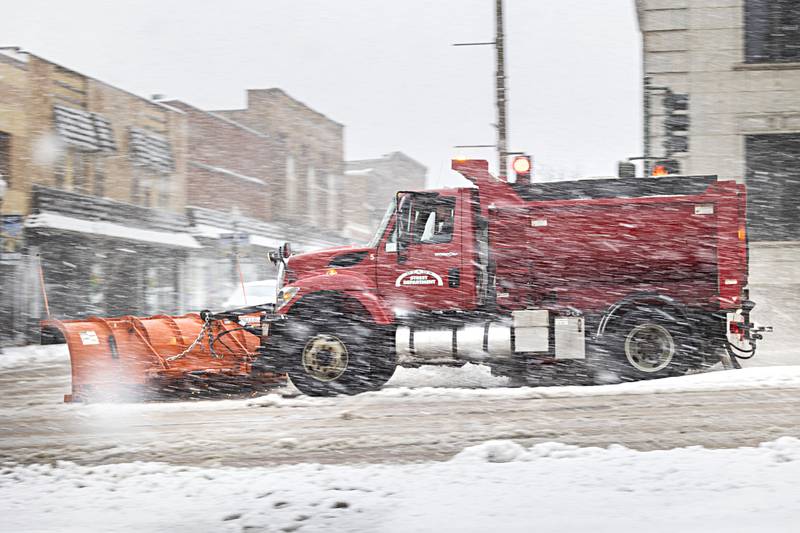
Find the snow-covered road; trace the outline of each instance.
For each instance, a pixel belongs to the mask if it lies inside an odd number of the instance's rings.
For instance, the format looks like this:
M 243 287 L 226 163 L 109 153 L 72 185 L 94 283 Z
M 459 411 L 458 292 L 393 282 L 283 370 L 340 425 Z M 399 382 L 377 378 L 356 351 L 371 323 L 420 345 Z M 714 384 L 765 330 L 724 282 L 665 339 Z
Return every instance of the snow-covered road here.
M 529 449 L 509 441 L 496 441 L 469 448 L 451 460 L 437 463 L 360 465 L 297 465 L 277 467 L 217 468 L 181 467 L 156 463 L 134 463 L 88 467 L 64 463 L 0 468 L 0 530 L 18 532 L 208 532 L 453 532 L 569 532 L 616 533 L 633 531 L 664 532 L 781 533 L 795 531 L 800 523 L 800 494 L 795 487 L 800 474 L 800 441 L 788 437 L 754 448 L 711 450 L 696 448 L 641 452 L 614 445 L 608 449 L 582 448 L 553 443 L 538 444 Z
M 65 347 L 31 347 L 6 354 L 0 369 L 0 432 L 0 461 L 28 464 L 65 460 L 87 465 L 143 460 L 164 462 L 176 465 L 243 466 L 312 462 L 324 464 L 398 462 L 448 459 L 463 449 L 492 439 L 512 439 L 524 445 L 553 441 L 584 446 L 620 444 L 642 451 L 696 445 L 717 448 L 752 446 L 784 436 L 800 437 L 800 367 L 755 368 L 636 383 L 588 387 L 502 388 L 502 379 L 492 377 L 485 367 L 400 369 L 386 390 L 353 397 L 324 398 L 292 397 L 276 393 L 252 399 L 134 404 L 62 404 L 61 397 L 68 387 L 68 368 Z
M 385 390 L 349 398 L 311 398 L 291 395 L 289 389 L 253 399 L 131 404 L 62 404 L 62 394 L 68 391 L 68 358 L 63 346 L 7 349 L 0 364 L 0 531 L 27 532 L 183 532 L 352 531 L 356 532 L 591 531 L 598 533 L 643 530 L 657 532 L 779 532 L 796 530 L 800 521 L 800 494 L 796 489 L 800 460 L 800 366 L 757 368 L 619 385 L 508 389 L 484 367 L 400 369 Z

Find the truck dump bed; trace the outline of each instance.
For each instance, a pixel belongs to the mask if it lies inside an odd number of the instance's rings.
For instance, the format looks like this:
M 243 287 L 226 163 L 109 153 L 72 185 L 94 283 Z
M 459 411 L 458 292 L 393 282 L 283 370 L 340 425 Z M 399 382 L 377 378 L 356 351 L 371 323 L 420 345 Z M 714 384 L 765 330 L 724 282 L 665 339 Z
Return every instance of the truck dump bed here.
M 589 311 L 601 309 L 632 292 L 655 292 L 668 295 L 688 305 L 710 309 L 738 308 L 742 289 L 747 282 L 744 187 L 732 181 L 719 182 L 713 177 L 682 177 L 661 179 L 591 180 L 540 185 L 521 192 L 525 205 L 497 209 L 491 217 L 491 234 L 497 250 L 498 301 L 500 305 L 517 306 L 521 304 L 570 306 Z

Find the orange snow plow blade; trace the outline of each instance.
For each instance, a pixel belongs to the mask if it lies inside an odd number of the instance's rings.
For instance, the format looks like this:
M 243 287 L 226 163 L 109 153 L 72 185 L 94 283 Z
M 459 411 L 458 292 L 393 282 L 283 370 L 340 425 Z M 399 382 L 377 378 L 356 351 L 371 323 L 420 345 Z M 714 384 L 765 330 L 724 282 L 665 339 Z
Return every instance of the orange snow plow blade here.
M 235 321 L 214 319 L 206 323 L 198 313 L 180 316 L 159 315 L 143 318 L 128 316 L 113 318 L 93 317 L 81 320 L 50 320 L 41 322 L 43 331 L 57 329 L 62 334 L 70 353 L 72 381 L 72 394 L 65 395 L 66 402 L 87 400 L 91 398 L 113 399 L 141 397 L 141 390 L 155 390 L 186 391 L 187 386 L 224 380 L 228 386 L 271 385 L 281 384 L 286 376 L 266 373 L 253 376 L 252 367 L 260 341 L 258 336 L 244 330 Z

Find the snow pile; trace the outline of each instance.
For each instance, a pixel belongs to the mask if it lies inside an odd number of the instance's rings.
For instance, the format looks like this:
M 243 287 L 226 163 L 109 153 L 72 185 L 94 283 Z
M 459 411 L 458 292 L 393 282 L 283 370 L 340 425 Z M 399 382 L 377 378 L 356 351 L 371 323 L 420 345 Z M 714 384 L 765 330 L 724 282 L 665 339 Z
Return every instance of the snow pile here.
M 789 366 L 759 367 L 737 370 L 709 372 L 684 376 L 644 381 L 590 386 L 564 386 L 511 388 L 486 390 L 450 389 L 445 387 L 468 387 L 479 389 L 504 386 L 507 378 L 494 377 L 490 373 L 488 367 L 477 365 L 466 365 L 459 369 L 443 367 L 425 367 L 418 369 L 400 369 L 381 392 L 373 393 L 391 397 L 424 396 L 428 397 L 489 396 L 500 396 L 524 399 L 539 398 L 562 398 L 586 396 L 656 394 L 778 388 L 800 388 L 800 366 Z
M 36 367 L 49 366 L 59 364 L 69 364 L 69 354 L 66 343 L 57 345 L 33 345 L 22 347 L 4 347 L 0 352 L 0 370 L 5 370 L 19 368 L 30 369 Z
M 595 533 L 639 530 L 672 532 L 743 531 L 790 531 L 800 522 L 800 494 L 795 487 L 800 475 L 800 440 L 786 437 L 754 448 L 712 450 L 696 447 L 642 453 L 616 445 L 605 449 L 545 443 L 526 448 L 511 441 L 492 441 L 467 449 L 448 462 L 403 465 L 326 466 L 308 465 L 268 468 L 200 468 L 171 466 L 158 463 L 130 463 L 89 467 L 72 464 L 8 466 L 0 470 L 0 510 L 4 530 L 11 531 L 377 531 L 588 531 Z
M 479 388 L 502 387 L 508 384 L 508 377 L 493 376 L 488 366 L 468 363 L 460 367 L 436 366 L 424 366 L 417 368 L 398 368 L 387 386 L 393 388 L 404 387 L 408 388 L 429 387 L 454 387 Z

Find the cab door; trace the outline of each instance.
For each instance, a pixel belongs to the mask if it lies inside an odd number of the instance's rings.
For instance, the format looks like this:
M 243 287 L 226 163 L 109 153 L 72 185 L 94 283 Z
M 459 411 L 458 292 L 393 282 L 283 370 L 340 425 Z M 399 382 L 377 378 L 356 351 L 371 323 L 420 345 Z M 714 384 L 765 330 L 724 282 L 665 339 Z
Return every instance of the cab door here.
M 419 311 L 461 309 L 464 297 L 462 279 L 462 240 L 461 199 L 457 190 L 440 192 L 398 193 L 398 202 L 394 226 L 387 229 L 387 234 L 383 244 L 378 248 L 378 291 L 396 310 Z

